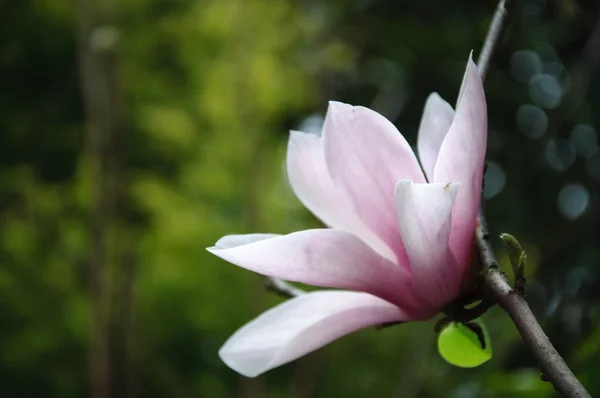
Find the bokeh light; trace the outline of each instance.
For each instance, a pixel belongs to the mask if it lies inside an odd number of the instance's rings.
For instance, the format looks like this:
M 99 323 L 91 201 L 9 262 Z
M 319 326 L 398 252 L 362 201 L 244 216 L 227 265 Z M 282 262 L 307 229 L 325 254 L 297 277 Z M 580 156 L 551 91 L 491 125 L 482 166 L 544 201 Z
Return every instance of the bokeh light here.
M 558 207 L 562 215 L 569 220 L 574 220 L 580 217 L 587 210 L 590 200 L 590 193 L 582 184 L 571 183 L 564 186 L 559 193 L 558 198 Z

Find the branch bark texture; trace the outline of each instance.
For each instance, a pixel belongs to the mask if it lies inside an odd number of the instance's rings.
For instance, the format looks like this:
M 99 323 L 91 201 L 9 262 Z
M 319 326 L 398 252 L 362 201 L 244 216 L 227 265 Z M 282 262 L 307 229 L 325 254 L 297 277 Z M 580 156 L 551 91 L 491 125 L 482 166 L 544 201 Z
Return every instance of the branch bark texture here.
M 483 269 L 484 292 L 491 296 L 510 317 L 515 324 L 524 341 L 533 353 L 539 364 L 545 378 L 552 383 L 556 390 L 565 398 L 591 398 L 590 394 L 583 387 L 554 347 L 536 319 L 523 295 L 517 293 L 509 284 L 503 274 L 499 271 L 496 259 L 491 246 L 490 237 L 486 230 L 483 214 L 480 212 L 479 223 L 476 233 L 476 242 L 481 257 Z
M 524 341 L 533 353 L 540 366 L 546 380 L 550 381 L 558 392 L 565 398 L 591 398 L 591 396 L 579 381 L 556 350 L 536 319 L 523 295 L 515 291 L 509 284 L 499 269 L 487 230 L 484 213 L 480 209 L 475 239 L 480 256 L 482 268 L 482 276 L 484 292 L 497 302 L 502 309 L 506 311 L 516 326 Z M 503 33 L 507 17 L 507 6 L 510 1 L 500 0 L 492 21 L 482 50 L 478 62 L 479 73 L 484 79 L 487 74 L 494 51 Z

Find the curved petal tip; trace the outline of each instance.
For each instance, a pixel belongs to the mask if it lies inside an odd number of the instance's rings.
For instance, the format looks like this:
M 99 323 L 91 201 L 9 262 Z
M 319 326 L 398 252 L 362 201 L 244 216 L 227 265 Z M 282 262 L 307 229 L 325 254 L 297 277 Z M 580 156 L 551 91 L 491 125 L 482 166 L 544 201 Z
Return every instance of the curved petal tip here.
M 269 370 L 294 360 L 327 344 L 336 339 L 365 327 L 389 322 L 409 320 L 408 316 L 401 309 L 390 303 L 369 294 L 345 291 L 320 291 L 306 294 L 287 301 L 265 312 L 233 334 L 225 343 L 218 353 L 220 357 L 230 368 L 247 377 L 255 377 Z

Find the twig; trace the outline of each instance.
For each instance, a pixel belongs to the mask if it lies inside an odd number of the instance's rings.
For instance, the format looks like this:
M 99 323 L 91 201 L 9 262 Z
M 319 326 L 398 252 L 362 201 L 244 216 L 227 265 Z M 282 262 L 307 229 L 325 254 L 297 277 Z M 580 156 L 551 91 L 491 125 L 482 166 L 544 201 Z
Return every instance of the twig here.
M 304 290 L 300 289 L 281 279 L 272 277 L 265 277 L 265 288 L 285 298 L 291 298 L 296 297 L 302 295 L 306 293 Z
M 592 398 L 574 375 L 563 359 L 553 346 L 536 319 L 524 297 L 513 290 L 503 275 L 498 269 L 497 262 L 491 247 L 484 221 L 483 214 L 480 213 L 479 222 L 480 224 L 476 232 L 476 240 L 483 265 L 483 276 L 484 288 L 511 317 L 523 339 L 530 348 L 539 364 L 545 379 L 552 383 L 556 390 L 565 398 Z
M 484 214 L 480 209 L 475 237 L 481 260 L 483 287 L 484 291 L 494 299 L 509 315 L 515 324 L 523 339 L 533 353 L 539 364 L 545 379 L 551 382 L 557 391 L 567 398 L 580 398 L 591 397 L 572 372 L 563 359 L 553 346 L 537 321 L 523 295 L 513 290 L 499 269 L 491 244 Z M 490 61 L 502 33 L 507 15 L 506 4 L 505 0 L 500 0 L 494 16 L 482 51 L 478 62 L 480 74 L 484 78 L 489 68 Z
M 511 0 L 500 0 L 497 7 L 491 22 L 485 39 L 484 44 L 477 62 L 479 72 L 482 79 L 485 79 L 490 65 L 493 54 L 502 35 L 503 34 L 506 21 L 508 15 L 506 7 L 510 5 Z

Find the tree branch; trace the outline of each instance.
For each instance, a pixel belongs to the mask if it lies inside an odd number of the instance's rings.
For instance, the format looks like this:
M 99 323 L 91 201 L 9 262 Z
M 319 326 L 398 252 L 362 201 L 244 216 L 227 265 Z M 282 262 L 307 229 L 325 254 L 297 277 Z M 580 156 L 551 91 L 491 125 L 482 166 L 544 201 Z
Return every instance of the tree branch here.
M 504 31 L 506 24 L 506 20 L 508 15 L 506 7 L 510 5 L 511 0 L 500 0 L 496 9 L 488 30 L 480 55 L 477 62 L 478 69 L 482 79 L 485 79 L 489 68 L 494 51 Z
M 509 284 L 503 274 L 499 270 L 487 230 L 484 213 L 480 209 L 475 238 L 481 261 L 483 286 L 484 292 L 496 301 L 511 317 L 523 339 L 535 356 L 546 379 L 552 383 L 556 390 L 566 398 L 574 398 L 591 397 L 572 372 L 563 359 L 553 346 L 536 319 L 523 295 L 516 292 Z M 507 13 L 505 0 L 500 0 L 488 32 L 487 37 L 478 61 L 479 72 L 484 79 L 487 73 L 492 56 L 504 29 Z
M 552 383 L 556 390 L 566 398 L 592 398 L 574 375 L 563 359 L 553 346 L 536 319 L 523 295 L 521 295 L 514 291 L 498 268 L 497 262 L 491 247 L 490 238 L 485 226 L 485 221 L 482 213 L 480 213 L 479 226 L 476 231 L 476 242 L 481 256 L 483 272 L 484 291 L 492 297 L 511 317 L 523 339 L 535 356 L 546 379 Z

